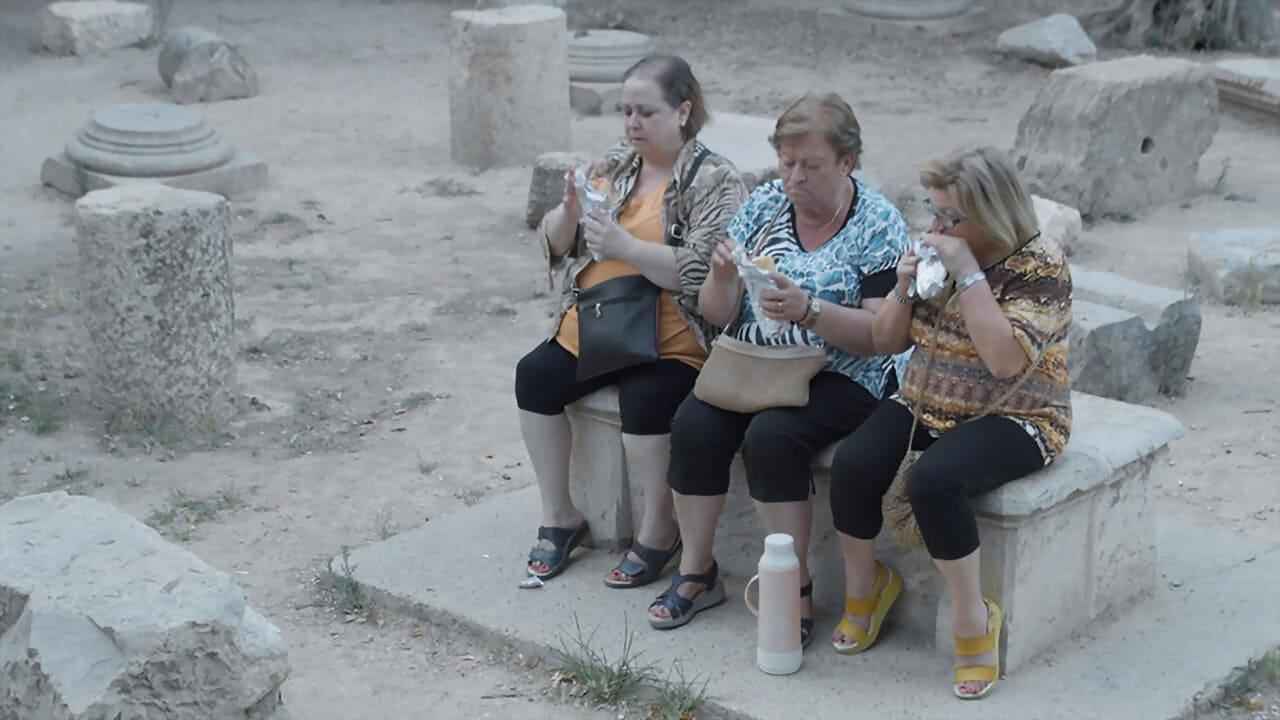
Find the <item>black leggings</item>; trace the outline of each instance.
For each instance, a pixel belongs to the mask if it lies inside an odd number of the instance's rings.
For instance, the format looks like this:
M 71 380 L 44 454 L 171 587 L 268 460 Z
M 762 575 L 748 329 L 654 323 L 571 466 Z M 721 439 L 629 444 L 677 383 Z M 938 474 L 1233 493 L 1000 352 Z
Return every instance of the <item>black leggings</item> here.
M 671 432 L 671 419 L 680 403 L 690 392 L 696 380 L 697 370 L 682 361 L 671 359 L 664 359 L 602 375 L 583 382 L 576 380 L 577 358 L 552 339 L 541 344 L 519 361 L 516 371 L 515 391 L 518 407 L 522 410 L 550 416 L 564 412 L 566 406 L 595 391 L 611 385 L 618 385 L 622 432 L 637 435 L 662 435 Z
M 877 402 L 872 394 L 846 376 L 831 372 L 821 372 L 810 383 L 810 403 L 804 407 L 768 409 L 754 414 L 735 413 L 706 404 L 691 395 L 682 403 L 672 423 L 671 458 L 668 474 L 669 483 L 674 491 L 686 495 L 712 496 L 727 494 L 730 484 L 730 465 L 741 446 L 751 498 L 763 502 L 792 502 L 808 500 L 812 492 L 811 462 L 816 454 L 857 427 L 874 409 Z
M 922 426 L 916 429 L 914 448 L 924 451 L 914 465 L 908 484 L 908 497 L 930 556 L 940 560 L 954 560 L 967 556 L 979 547 L 977 524 L 968 498 L 985 493 L 1045 466 L 1038 445 L 1020 425 L 1005 417 L 991 416 L 959 425 L 935 440 Z M 860 428 L 838 446 L 832 466 L 831 501 L 834 524 L 838 531 L 860 539 L 874 539 L 882 526 L 881 499 L 892 483 L 905 453 L 913 417 L 911 411 L 898 402 L 886 399 Z

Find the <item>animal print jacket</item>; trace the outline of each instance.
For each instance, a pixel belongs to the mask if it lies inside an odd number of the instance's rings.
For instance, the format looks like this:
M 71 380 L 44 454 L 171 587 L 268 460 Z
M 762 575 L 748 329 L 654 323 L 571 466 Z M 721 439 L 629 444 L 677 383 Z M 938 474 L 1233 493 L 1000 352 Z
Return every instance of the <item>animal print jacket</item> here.
M 683 181 L 696 157 L 706 147 L 696 140 L 690 140 L 679 151 L 673 170 L 674 178 L 665 191 L 661 210 L 662 226 L 668 228 L 678 220 L 684 223 L 683 238 L 674 239 L 672 247 L 682 288 L 672 293 L 678 312 L 694 332 L 703 348 L 707 350 L 719 331 L 698 314 L 698 295 L 709 269 L 709 258 L 715 246 L 728 239 L 726 230 L 747 195 L 746 187 L 738 171 L 726 158 L 712 152 L 706 155 L 688 189 L 677 187 Z M 561 298 L 549 333 L 554 337 L 565 313 L 574 304 L 573 279 L 591 261 L 580 228 L 573 248 L 564 256 L 551 256 L 547 220 L 545 216 L 537 231 L 543 240 L 543 251 L 549 262 L 549 277 L 553 287 L 558 282 L 561 288 Z M 608 178 L 614 199 L 611 215 L 616 221 L 632 192 L 641 168 L 641 159 L 625 141 L 609 149 L 593 169 L 593 176 Z

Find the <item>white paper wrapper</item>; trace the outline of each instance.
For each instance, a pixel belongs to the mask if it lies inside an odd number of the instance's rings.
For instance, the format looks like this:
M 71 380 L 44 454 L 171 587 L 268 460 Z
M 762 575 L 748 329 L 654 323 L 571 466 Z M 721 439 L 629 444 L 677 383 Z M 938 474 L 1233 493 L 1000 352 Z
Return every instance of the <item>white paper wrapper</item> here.
M 919 259 L 916 275 L 908 289 L 908 296 L 929 299 L 939 294 L 945 286 L 947 281 L 947 271 L 936 251 L 930 246 L 917 239 L 914 244 L 914 251 Z
M 610 209 L 610 199 L 607 194 L 601 193 L 591 186 L 586 168 L 580 165 L 575 170 L 574 183 L 578 199 L 580 203 L 584 217 L 596 212 L 608 213 Z M 590 251 L 592 258 L 598 262 L 604 258 L 594 251 Z
M 783 333 L 788 323 L 774 320 L 765 316 L 761 307 L 759 298 L 762 291 L 777 289 L 776 283 L 769 272 L 756 265 L 740 246 L 733 251 L 732 257 L 744 282 L 747 297 L 758 325 L 766 337 L 778 337 Z

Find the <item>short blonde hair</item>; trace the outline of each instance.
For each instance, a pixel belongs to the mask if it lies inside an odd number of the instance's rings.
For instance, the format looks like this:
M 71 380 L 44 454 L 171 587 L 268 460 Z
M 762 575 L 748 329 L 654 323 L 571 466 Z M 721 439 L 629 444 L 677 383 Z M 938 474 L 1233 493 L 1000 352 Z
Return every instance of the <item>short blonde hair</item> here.
M 1005 154 L 996 148 L 987 146 L 959 150 L 941 158 L 931 160 L 920 173 L 920 181 L 926 188 L 943 190 L 950 193 L 960 211 L 988 235 L 989 239 L 1007 252 L 1012 252 L 1038 233 L 1038 223 L 1031 198 Z
M 776 152 L 785 143 L 815 132 L 820 132 L 840 158 L 850 154 L 855 158 L 855 167 L 859 167 L 862 144 L 860 126 L 852 109 L 840 96 L 833 92 L 820 95 L 806 94 L 784 111 L 778 119 L 769 141 Z

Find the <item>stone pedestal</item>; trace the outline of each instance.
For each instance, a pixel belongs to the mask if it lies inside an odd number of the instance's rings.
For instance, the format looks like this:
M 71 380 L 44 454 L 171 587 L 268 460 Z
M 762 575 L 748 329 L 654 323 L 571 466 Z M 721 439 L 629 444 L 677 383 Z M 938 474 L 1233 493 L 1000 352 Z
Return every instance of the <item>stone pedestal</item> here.
M 880 19 L 904 21 L 945 19 L 959 16 L 969 10 L 970 0 L 846 0 L 844 6 L 850 11 L 860 15 Z
M 587 544 L 593 547 L 614 550 L 628 547 L 639 528 L 639 516 L 643 511 L 642 488 L 628 481 L 618 408 L 617 386 L 610 386 L 584 398 L 565 409 L 572 429 L 571 480 L 571 496 L 575 505 L 585 514 L 590 528 L 590 535 Z
M 43 47 L 54 53 L 80 55 L 136 45 L 148 41 L 154 30 L 154 16 L 149 4 L 111 0 L 82 0 L 80 1 L 55 2 L 46 7 L 41 19 L 41 40 Z
M 91 373 L 94 401 L 111 417 L 125 423 L 204 433 L 215 432 L 234 415 L 235 351 L 229 203 L 219 195 L 175 189 L 155 183 L 140 183 L 90 193 L 75 203 L 83 315 L 93 346 Z
M 458 163 L 480 169 L 531 164 L 542 151 L 570 146 L 567 43 L 565 12 L 548 6 L 526 5 L 492 10 L 452 12 L 451 23 L 449 97 L 452 159 Z
M 145 103 L 114 106 L 94 111 L 90 123 L 75 133 L 67 142 L 63 152 L 46 159 L 41 172 L 41 182 L 76 197 L 93 190 L 140 182 L 162 183 L 173 187 L 217 193 L 233 198 L 251 193 L 266 185 L 267 167 L 262 160 L 250 154 L 239 151 L 196 110 L 157 103 Z
M 1019 124 L 1014 155 L 1033 192 L 1077 208 L 1083 214 L 1133 213 L 1134 209 L 1178 200 L 1195 192 L 1199 159 L 1209 146 L 1218 127 L 1218 93 L 1209 71 L 1187 60 L 1140 56 L 1055 71 Z

